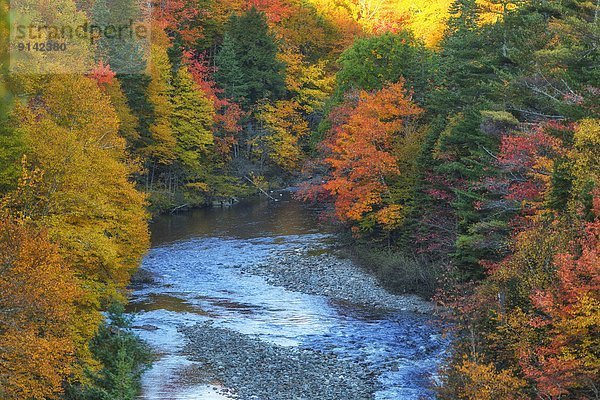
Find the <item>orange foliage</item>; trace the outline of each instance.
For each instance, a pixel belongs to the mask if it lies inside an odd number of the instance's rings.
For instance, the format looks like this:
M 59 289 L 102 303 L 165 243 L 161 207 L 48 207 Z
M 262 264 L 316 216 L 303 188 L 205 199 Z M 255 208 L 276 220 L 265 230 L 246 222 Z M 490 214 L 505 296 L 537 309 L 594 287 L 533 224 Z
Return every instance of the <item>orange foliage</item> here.
M 323 185 L 323 189 L 335 197 L 335 209 L 337 217 L 343 221 L 360 221 L 373 211 L 377 211 L 381 222 L 396 220 L 397 210 L 385 200 L 390 197 L 387 179 L 400 174 L 397 160 L 393 153 L 396 135 L 401 133 L 408 119 L 420 115 L 423 111 L 412 102 L 405 92 L 403 83 L 399 82 L 374 93 L 361 92 L 356 106 L 350 110 L 346 121 L 334 128 L 333 135 L 326 144 L 331 155 L 325 161 L 331 168 L 331 179 Z
M 536 382 L 538 391 L 547 397 L 556 398 L 582 386 L 591 386 L 600 373 L 600 355 L 594 337 L 598 338 L 598 328 L 600 324 L 600 193 L 596 192 L 594 208 L 596 220 L 586 224 L 583 236 L 574 242 L 571 251 L 556 255 L 555 260 L 557 282 L 546 290 L 535 292 L 532 296 L 532 302 L 541 316 L 531 319 L 532 327 L 541 330 L 547 340 L 535 347 L 527 346 L 523 351 L 522 366 L 525 374 Z
M 23 221 L 16 221 L 5 215 L 0 222 L 0 397 L 4 400 L 41 399 L 54 399 L 61 392 L 63 380 L 70 376 L 75 350 L 72 328 L 76 302 L 82 294 L 76 280 L 59 254 L 58 247 L 50 242 L 46 233 L 28 225 Z

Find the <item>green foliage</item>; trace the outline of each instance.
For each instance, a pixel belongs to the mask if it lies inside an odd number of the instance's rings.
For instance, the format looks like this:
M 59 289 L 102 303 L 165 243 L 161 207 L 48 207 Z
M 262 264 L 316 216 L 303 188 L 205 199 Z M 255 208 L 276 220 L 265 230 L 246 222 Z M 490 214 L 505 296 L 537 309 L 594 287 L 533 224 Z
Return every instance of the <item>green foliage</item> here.
M 0 104 L 0 194 L 16 187 L 21 168 L 20 163 L 20 158 L 24 151 L 24 145 L 23 140 L 18 130 L 16 130 L 11 122 L 8 114 L 10 106 L 9 94 L 5 93 L 4 98 Z M 2 94 L 3 88 L 0 81 L 0 97 Z
M 134 400 L 139 393 L 141 375 L 150 365 L 152 355 L 149 349 L 130 329 L 131 319 L 125 315 L 123 305 L 115 302 L 108 310 L 107 319 L 100 327 L 96 335 L 89 345 L 94 358 L 102 363 L 102 368 L 98 371 L 88 371 L 91 384 L 79 385 L 71 385 L 67 387 L 64 400 Z
M 446 115 L 450 112 L 464 110 L 474 106 L 484 108 L 492 96 L 491 83 L 497 79 L 496 70 L 499 61 L 495 46 L 494 37 L 484 34 L 488 27 L 475 30 L 472 26 L 477 22 L 471 20 L 475 17 L 474 12 L 461 10 L 459 14 L 451 17 L 448 33 L 442 42 L 442 49 L 440 53 L 439 64 L 435 80 L 437 90 L 432 93 L 428 100 L 429 107 L 437 114 Z
M 427 49 L 408 31 L 402 31 L 398 34 L 386 33 L 380 36 L 359 39 L 348 49 L 343 53 L 338 61 L 341 67 L 337 75 L 337 86 L 336 91 L 338 99 L 351 89 L 372 91 L 381 89 L 386 83 L 395 83 L 402 78 L 406 80 L 408 88 L 413 89 L 416 100 L 422 100 L 428 91 L 433 65 L 433 53 Z
M 16 185 L 17 180 L 20 169 L 20 156 L 23 151 L 23 147 L 22 139 L 9 121 L 9 114 L 12 108 L 12 94 L 7 86 L 9 57 L 8 50 L 9 29 L 8 22 L 8 4 L 3 0 L 0 3 L 0 33 L 2 33 L 0 41 L 0 194 L 12 188 Z
M 503 243 L 508 230 L 507 221 L 510 216 L 510 209 L 505 209 L 502 201 L 499 208 L 492 207 L 488 204 L 498 200 L 500 195 L 492 190 L 486 185 L 486 181 L 498 175 L 499 171 L 495 165 L 494 153 L 497 153 L 499 145 L 499 136 L 495 136 L 481 130 L 484 120 L 479 112 L 474 110 L 453 117 L 446 129 L 439 137 L 434 154 L 440 163 L 433 168 L 437 174 L 453 181 L 451 188 L 454 194 L 453 209 L 457 219 L 457 241 L 453 257 L 463 279 L 483 278 L 483 270 L 480 264 L 482 260 L 496 260 L 504 254 L 506 247 Z M 496 121 L 503 124 L 505 118 Z
M 97 62 L 101 61 L 110 65 L 112 70 L 116 72 L 122 90 L 126 98 L 126 103 L 138 121 L 136 124 L 137 134 L 133 135 L 127 135 L 128 143 L 135 151 L 148 145 L 150 127 L 154 121 L 154 106 L 149 99 L 148 94 L 151 77 L 146 73 L 147 67 L 147 62 L 142 44 L 134 38 L 118 40 L 101 37 L 98 41 L 98 48 L 96 54 Z M 131 20 L 136 21 L 140 18 L 140 10 L 132 0 L 98 0 L 92 3 L 91 20 L 101 26 L 128 26 Z
M 215 58 L 215 62 L 217 69 L 214 76 L 215 80 L 224 91 L 224 96 L 237 102 L 243 102 L 248 96 L 248 82 L 238 59 L 238 55 L 236 51 L 236 44 L 229 34 L 225 34 L 221 48 Z
M 277 100 L 285 93 L 284 66 L 277 58 L 278 47 L 274 36 L 270 33 L 266 18 L 264 14 L 253 8 L 239 16 L 234 15 L 229 22 L 228 33 L 231 39 L 226 42 L 225 54 L 220 54 L 218 60 L 224 64 L 217 64 L 222 78 L 228 77 L 223 83 L 225 88 L 234 86 L 239 90 L 245 88 L 247 95 L 241 103 L 247 108 L 253 106 L 259 101 L 265 99 Z M 242 77 L 241 82 L 236 82 L 239 77 L 238 67 L 242 70 Z M 231 58 L 233 46 L 237 63 Z

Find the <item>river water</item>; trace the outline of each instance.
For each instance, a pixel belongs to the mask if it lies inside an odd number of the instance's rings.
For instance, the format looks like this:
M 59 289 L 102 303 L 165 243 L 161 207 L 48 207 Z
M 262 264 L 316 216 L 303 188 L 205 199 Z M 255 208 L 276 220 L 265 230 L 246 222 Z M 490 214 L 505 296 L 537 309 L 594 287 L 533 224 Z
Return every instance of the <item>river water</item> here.
M 314 214 L 284 195 L 278 203 L 259 200 L 245 202 L 230 208 L 218 208 L 199 210 L 158 218 L 152 226 L 152 247 L 141 266 L 155 275 L 157 283 L 134 290 L 128 309 L 133 313 L 135 330 L 160 355 L 151 369 L 143 376 L 142 400 L 209 400 L 234 398 L 221 387 L 198 371 L 209 368 L 189 360 L 184 353 L 185 338 L 176 328 L 209 320 L 219 327 L 229 329 L 283 346 L 298 346 L 335 353 L 339 357 L 366 363 L 380 374 L 378 378 L 380 389 L 375 396 L 376 400 L 408 399 L 430 399 L 434 396 L 428 388 L 443 355 L 445 344 L 438 327 L 430 317 L 407 312 L 388 312 L 332 302 L 326 297 L 304 294 L 269 285 L 264 278 L 244 273 L 236 266 L 260 262 L 276 251 L 306 247 L 327 249 L 333 240 L 333 234 L 320 224 Z

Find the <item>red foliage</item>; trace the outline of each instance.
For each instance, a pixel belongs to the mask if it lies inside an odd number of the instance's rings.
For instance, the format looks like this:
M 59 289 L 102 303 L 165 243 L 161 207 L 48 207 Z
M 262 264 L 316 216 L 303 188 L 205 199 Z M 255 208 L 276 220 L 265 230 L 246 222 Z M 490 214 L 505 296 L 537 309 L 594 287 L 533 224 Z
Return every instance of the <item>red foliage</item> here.
M 586 224 L 583 235 L 573 242 L 570 250 L 555 257 L 556 274 L 557 282 L 548 289 L 534 293 L 530 298 L 541 316 L 532 319 L 530 323 L 533 328 L 542 329 L 547 340 L 539 346 L 525 350 L 521 363 L 526 376 L 534 380 L 540 393 L 548 397 L 557 398 L 578 387 L 588 385 L 596 379 L 599 371 L 598 354 L 594 354 L 594 344 L 590 342 L 590 338 L 597 337 L 598 331 L 597 321 L 600 305 L 600 192 L 596 191 L 594 202 L 595 221 Z
M 207 18 L 206 11 L 199 8 L 199 2 L 192 0 L 162 0 L 154 9 L 154 17 L 161 27 L 168 32 L 177 32 L 181 37 L 184 43 L 184 47 L 188 47 L 194 45 L 197 41 L 203 37 L 203 30 L 201 25 L 197 22 L 202 19 Z
M 514 179 L 508 190 L 507 200 L 527 202 L 535 209 L 535 204 L 543 200 L 543 196 L 547 188 L 553 165 L 553 159 L 560 155 L 565 154 L 561 140 L 549 134 L 549 130 L 557 127 L 547 125 L 537 127 L 532 131 L 517 135 L 507 135 L 503 137 L 498 160 L 500 164 Z
M 105 65 L 101 59 L 98 64 L 88 75 L 91 78 L 97 81 L 98 85 L 110 84 L 113 80 L 116 75 L 111 69 L 110 65 L 108 64 Z
M 325 143 L 329 156 L 324 160 L 331 170 L 329 180 L 313 189 L 318 193 L 325 191 L 334 198 L 335 212 L 338 220 L 359 222 L 369 213 L 377 211 L 382 223 L 390 222 L 396 218 L 397 211 L 393 205 L 385 205 L 385 198 L 389 191 L 386 181 L 390 176 L 398 175 L 400 171 L 393 150 L 395 135 L 402 131 L 406 119 L 421 114 L 422 110 L 412 102 L 405 92 L 404 86 L 402 82 L 389 86 L 376 93 L 360 92 L 357 104 L 353 106 L 346 104 L 332 113 L 333 134 Z
M 270 24 L 278 23 L 290 17 L 294 13 L 294 8 L 290 4 L 286 4 L 286 0 L 248 0 L 247 7 L 249 9 L 253 7 L 260 11 L 264 12 Z
M 194 79 L 208 98 L 213 102 L 216 111 L 215 118 L 215 140 L 217 148 L 220 154 L 225 155 L 229 154 L 233 145 L 237 143 L 237 136 L 241 131 L 240 121 L 243 117 L 244 113 L 239 105 L 227 99 L 222 97 L 223 91 L 217 86 L 212 77 L 214 70 L 205 60 L 204 55 L 198 55 L 190 51 L 184 52 L 183 59 Z

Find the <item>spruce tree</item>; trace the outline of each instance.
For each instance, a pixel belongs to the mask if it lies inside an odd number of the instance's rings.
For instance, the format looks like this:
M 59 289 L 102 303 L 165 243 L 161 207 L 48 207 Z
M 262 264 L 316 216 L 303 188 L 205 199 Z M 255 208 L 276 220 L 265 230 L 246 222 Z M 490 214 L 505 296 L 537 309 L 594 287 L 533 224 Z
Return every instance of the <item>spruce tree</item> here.
M 248 90 L 243 71 L 240 65 L 236 51 L 236 45 L 230 35 L 226 33 L 224 37 L 222 46 L 215 58 L 215 62 L 217 67 L 214 77 L 219 86 L 224 90 L 224 94 L 226 98 L 231 99 L 237 102 L 243 102 L 248 95 Z
M 138 152 L 150 143 L 150 127 L 154 121 L 154 108 L 147 96 L 151 78 L 147 73 L 146 51 L 148 50 L 141 41 L 136 38 L 129 39 L 126 35 L 120 39 L 102 37 L 98 40 L 96 56 L 97 61 L 103 60 L 104 64 L 109 64 L 116 75 L 127 100 L 127 104 L 139 121 L 137 129 L 138 133 L 134 141 L 130 135 L 130 147 L 134 152 Z M 131 20 L 136 21 L 140 20 L 140 11 L 139 4 L 132 0 L 96 0 L 91 12 L 93 22 L 101 26 L 113 25 L 118 26 L 129 25 Z
M 246 88 L 247 96 L 243 104 L 247 109 L 264 99 L 275 100 L 283 96 L 285 92 L 284 69 L 285 65 L 277 59 L 278 47 L 274 36 L 270 33 L 265 14 L 253 8 L 240 16 L 234 16 L 230 19 L 228 32 L 235 48 L 236 58 L 243 73 L 242 88 Z M 216 65 L 224 72 L 232 65 Z
M 490 27 L 478 28 L 480 10 L 474 0 L 456 0 L 451 7 L 451 16 L 445 38 L 442 42 L 437 86 L 439 89 L 430 97 L 429 106 L 436 114 L 448 115 L 455 111 L 466 110 L 473 106 L 484 107 L 491 97 L 490 82 L 497 80 L 496 67 L 499 62 L 495 47 L 494 39 L 488 35 Z

